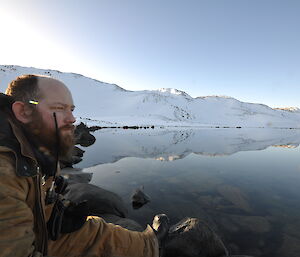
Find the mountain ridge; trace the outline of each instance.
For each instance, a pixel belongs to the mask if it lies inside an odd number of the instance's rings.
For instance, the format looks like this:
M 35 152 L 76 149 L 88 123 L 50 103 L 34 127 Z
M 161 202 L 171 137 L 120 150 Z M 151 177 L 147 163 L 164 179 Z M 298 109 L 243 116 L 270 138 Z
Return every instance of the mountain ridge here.
M 115 84 L 111 84 L 86 77 L 80 74 L 74 73 L 66 73 L 55 70 L 38 69 L 31 67 L 26 67 L 11 65 L 0 65 L 0 91 L 4 91 L 9 82 L 22 74 L 38 74 L 50 76 L 61 80 L 69 87 L 73 95 L 75 103 L 80 108 L 76 108 L 75 115 L 83 120 L 86 118 L 95 120 L 96 125 L 107 124 L 132 125 L 147 125 L 180 126 L 219 126 L 242 127 L 284 127 L 300 128 L 300 112 L 298 108 L 280 109 L 275 109 L 263 104 L 259 104 L 242 102 L 234 98 L 226 96 L 202 96 L 194 98 L 183 91 L 171 88 L 164 88 L 153 90 L 129 91 Z

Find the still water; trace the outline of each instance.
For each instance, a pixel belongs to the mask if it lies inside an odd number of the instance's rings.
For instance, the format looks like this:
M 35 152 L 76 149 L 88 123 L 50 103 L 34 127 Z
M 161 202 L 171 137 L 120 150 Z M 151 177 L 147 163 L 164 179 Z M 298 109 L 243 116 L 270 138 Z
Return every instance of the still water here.
M 127 131 L 123 130 L 99 130 L 94 133 L 97 139 L 95 145 L 85 148 L 84 160 L 76 166 L 84 169 L 83 172 L 93 172 L 91 183 L 119 194 L 123 199 L 129 210 L 129 217 L 144 225 L 151 222 L 154 215 L 160 213 L 166 213 L 173 224 L 185 217 L 197 217 L 205 221 L 220 235 L 232 254 L 246 254 L 255 256 L 276 257 L 300 257 L 300 151 L 298 146 L 300 142 L 300 130 L 261 129 L 177 129 L 163 129 Z M 151 202 L 137 210 L 132 208 L 130 198 L 133 191 L 140 186 L 144 186 L 144 191 L 151 197 Z

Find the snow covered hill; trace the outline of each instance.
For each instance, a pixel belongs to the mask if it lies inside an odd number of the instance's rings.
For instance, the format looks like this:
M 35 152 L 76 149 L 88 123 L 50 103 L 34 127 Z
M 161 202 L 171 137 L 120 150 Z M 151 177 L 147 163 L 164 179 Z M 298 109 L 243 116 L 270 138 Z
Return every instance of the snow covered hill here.
M 193 98 L 186 93 L 176 89 L 160 89 L 152 91 L 128 91 L 116 85 L 101 82 L 78 74 L 24 67 L 9 65 L 0 65 L 0 91 L 4 92 L 8 83 L 19 75 L 24 74 L 41 74 L 50 76 L 58 79 L 62 81 L 68 86 L 72 93 L 76 107 L 75 115 L 78 119 L 90 124 L 106 126 L 125 125 L 148 125 L 181 126 L 246 127 L 269 127 L 292 128 L 300 128 L 300 112 L 298 108 L 284 110 L 278 109 L 274 109 L 262 104 L 256 104 L 241 102 L 231 97 L 210 96 Z

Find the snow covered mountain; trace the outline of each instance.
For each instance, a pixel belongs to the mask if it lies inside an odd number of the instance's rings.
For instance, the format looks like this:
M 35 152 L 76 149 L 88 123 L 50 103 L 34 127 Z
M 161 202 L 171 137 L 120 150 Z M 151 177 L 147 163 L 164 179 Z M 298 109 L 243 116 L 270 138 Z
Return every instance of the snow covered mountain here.
M 296 108 L 290 108 L 285 110 L 279 109 L 274 109 L 262 104 L 255 104 L 242 102 L 230 97 L 210 96 L 193 98 L 186 93 L 176 89 L 160 89 L 152 91 L 128 91 L 116 85 L 102 82 L 73 73 L 64 73 L 57 71 L 32 68 L 9 65 L 0 65 L 0 91 L 4 92 L 9 82 L 21 74 L 38 74 L 47 75 L 58 79 L 62 81 L 68 86 L 72 93 L 76 107 L 75 114 L 78 120 L 86 121 L 86 123 L 105 126 L 126 125 L 152 125 L 177 126 L 250 127 L 300 128 L 300 111 Z

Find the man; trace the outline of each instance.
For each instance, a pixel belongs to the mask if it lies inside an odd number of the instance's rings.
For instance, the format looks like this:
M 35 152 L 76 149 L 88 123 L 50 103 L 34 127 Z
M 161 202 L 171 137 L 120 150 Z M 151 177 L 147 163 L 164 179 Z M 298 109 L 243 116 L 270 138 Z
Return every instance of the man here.
M 11 82 L 8 87 L 5 94 L 0 94 L 0 232 L 0 256 L 23 256 L 112 256 L 153 257 L 158 255 L 158 245 L 168 232 L 168 223 L 166 215 L 156 215 L 152 229 L 149 225 L 144 232 L 136 232 L 127 230 L 119 226 L 107 223 L 99 217 L 89 217 L 75 229 L 64 229 L 64 220 L 60 215 L 60 210 L 65 208 L 64 202 L 57 193 L 58 184 L 57 179 L 58 159 L 67 155 L 73 147 L 74 127 L 75 118 L 72 113 L 75 108 L 70 91 L 62 82 L 48 77 L 33 75 L 24 75 Z

